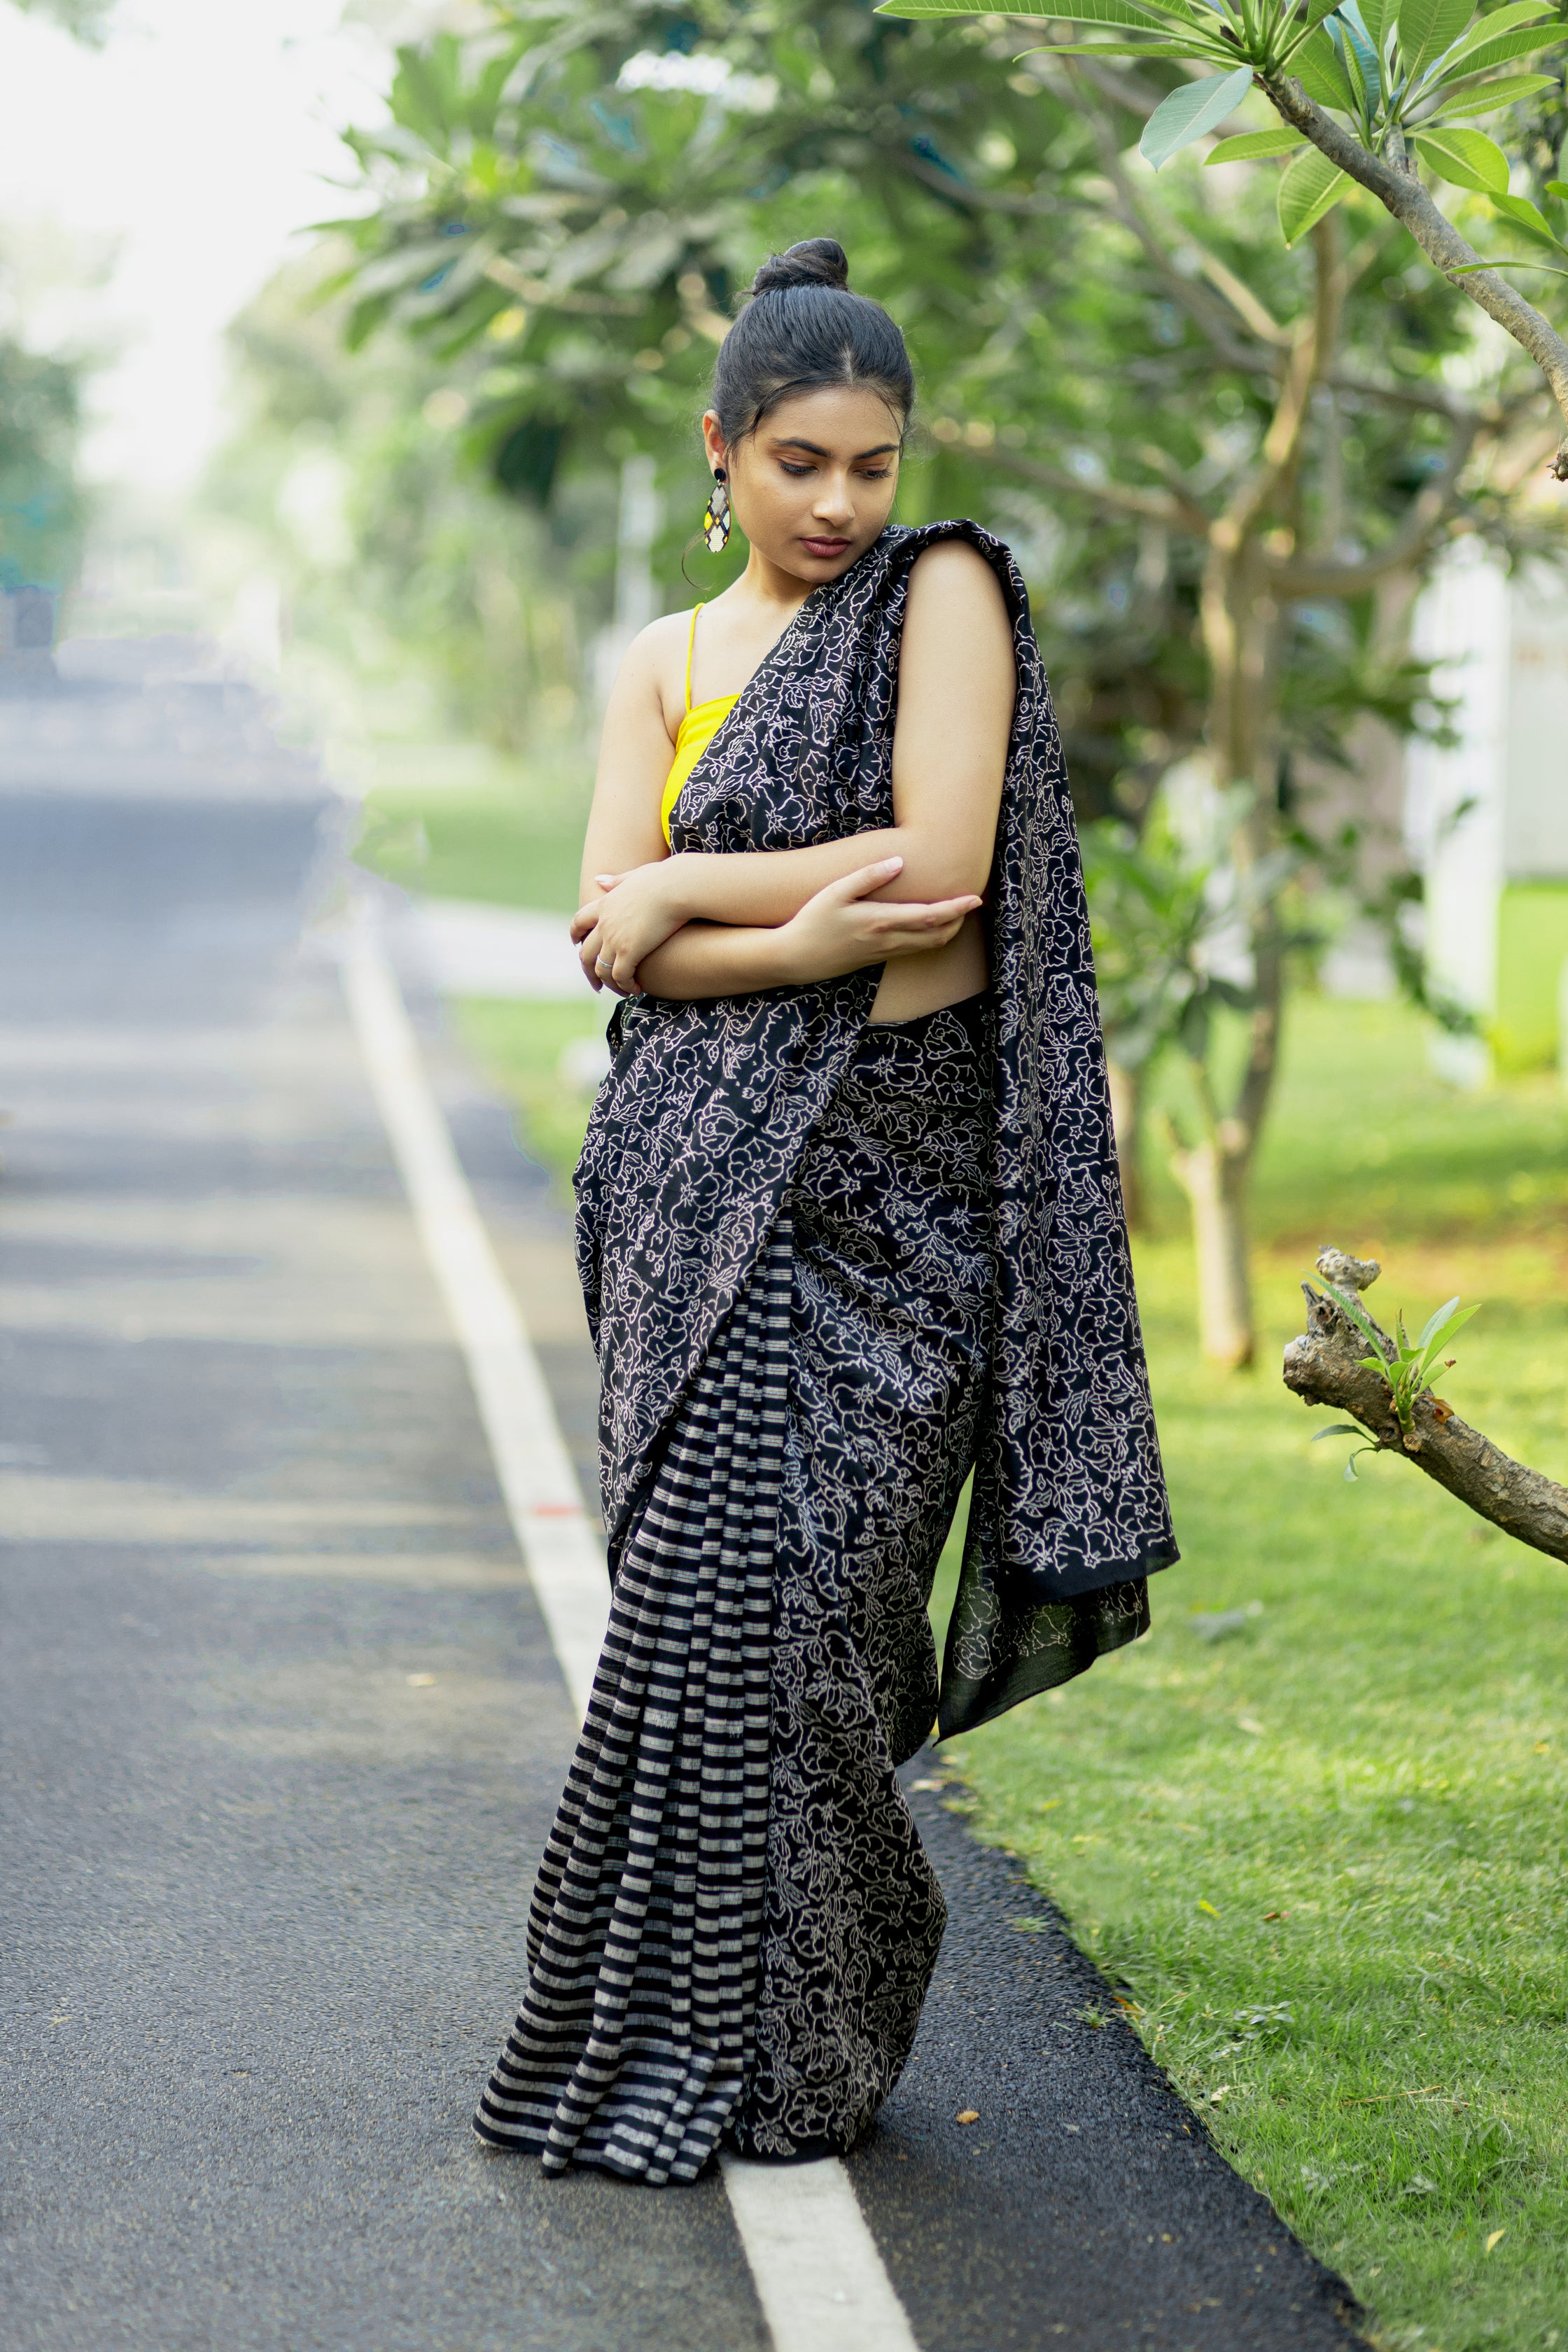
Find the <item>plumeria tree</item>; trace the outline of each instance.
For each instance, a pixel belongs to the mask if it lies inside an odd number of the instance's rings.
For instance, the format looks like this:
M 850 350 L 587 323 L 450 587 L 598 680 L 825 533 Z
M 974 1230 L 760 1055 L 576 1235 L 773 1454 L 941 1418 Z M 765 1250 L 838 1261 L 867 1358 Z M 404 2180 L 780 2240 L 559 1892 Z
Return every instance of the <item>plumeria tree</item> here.
M 1467 0 L 1408 0 L 1405 8 L 1195 0 L 1069 0 L 1052 18 L 1094 28 L 1096 38 L 1045 44 L 1024 57 L 1046 83 L 1077 68 L 1086 116 L 1099 124 L 1107 208 L 1123 221 L 1221 365 L 1251 373 L 1258 431 L 1220 494 L 1163 450 L 1124 450 L 1098 483 L 1079 486 L 1110 513 L 1130 504 L 1203 542 L 1200 627 L 1208 667 L 1207 752 L 1216 804 L 1236 810 L 1226 887 L 1247 933 L 1249 976 L 1229 983 L 1250 1034 L 1239 1066 L 1207 992 L 1194 991 L 1173 1032 L 1194 1068 L 1186 1133 L 1173 1139 L 1172 1166 L 1193 1203 L 1204 1351 L 1222 1363 L 1251 1360 L 1252 1320 L 1245 1228 L 1251 1171 L 1276 1077 L 1288 940 L 1277 887 L 1291 828 L 1280 803 L 1282 651 L 1293 620 L 1328 602 L 1396 617 L 1408 610 L 1410 584 L 1458 521 L 1474 521 L 1478 488 L 1502 487 L 1497 456 L 1532 408 L 1530 375 L 1500 367 L 1482 401 L 1354 365 L 1347 348 L 1347 303 L 1373 253 L 1384 271 L 1394 257 L 1362 213 L 1348 246 L 1337 208 L 1360 184 L 1415 242 L 1455 293 L 1484 308 L 1542 371 L 1566 418 L 1568 345 L 1441 212 L 1416 169 L 1485 198 L 1503 236 L 1532 262 L 1558 239 L 1536 204 L 1511 191 L 1507 156 L 1472 121 L 1559 89 L 1555 78 L 1518 68 L 1568 37 L 1543 0 L 1515 0 L 1479 21 Z M 1194 216 L 1190 194 L 1130 172 L 1115 121 L 1141 112 L 1140 152 L 1155 170 L 1202 141 L 1205 165 L 1280 163 L 1275 205 L 1280 244 L 1310 255 L 1310 284 L 1290 320 L 1260 302 L 1257 272 L 1238 271 Z M 1430 470 L 1389 532 L 1348 528 L 1342 463 L 1347 404 L 1405 400 L 1410 419 L 1443 420 L 1426 451 Z M 1256 87 L 1281 116 L 1278 127 L 1215 139 Z M 880 13 L 910 18 L 975 18 L 958 0 L 887 0 Z M 1164 90 L 1144 77 L 1177 67 L 1190 73 Z M 1221 1055 L 1191 1054 L 1193 1040 L 1219 1036 Z M 1568 199 L 1568 183 L 1546 182 L 1547 199 Z M 989 13 L 976 37 L 995 38 L 999 20 Z M 1567 440 L 1550 460 L 1568 478 Z
M 1225 140 L 1209 162 L 1289 156 L 1279 187 L 1279 223 L 1288 243 L 1305 236 L 1357 184 L 1370 192 L 1410 235 L 1429 262 L 1499 324 L 1539 365 L 1565 425 L 1552 464 L 1558 478 L 1568 481 L 1568 343 L 1502 273 L 1477 253 L 1435 200 L 1417 166 L 1425 164 L 1436 181 L 1483 194 L 1505 228 L 1536 249 L 1504 265 L 1568 274 L 1568 247 L 1531 197 L 1512 191 L 1509 155 L 1476 124 L 1551 87 L 1552 78 L 1520 69 L 1522 60 L 1563 47 L 1568 30 L 1555 0 L 1511 0 L 1483 13 L 1469 0 L 1052 0 L 1049 19 L 1096 28 L 1096 39 L 1052 45 L 1058 55 L 1168 60 L 1191 68 L 1219 68 L 1180 83 L 1150 115 L 1140 146 L 1155 168 L 1226 121 L 1256 87 L 1279 116 L 1279 127 Z M 879 13 L 910 19 L 994 15 L 968 0 L 880 0 Z M 1568 183 L 1549 180 L 1543 194 L 1568 205 Z

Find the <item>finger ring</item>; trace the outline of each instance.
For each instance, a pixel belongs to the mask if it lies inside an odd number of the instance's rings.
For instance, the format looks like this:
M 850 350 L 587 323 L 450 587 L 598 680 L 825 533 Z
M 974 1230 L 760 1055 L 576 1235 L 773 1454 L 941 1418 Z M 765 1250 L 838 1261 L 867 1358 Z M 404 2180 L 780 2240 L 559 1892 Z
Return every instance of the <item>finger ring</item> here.
M 611 960 L 602 956 L 595 960 L 595 970 L 601 971 L 611 968 Z

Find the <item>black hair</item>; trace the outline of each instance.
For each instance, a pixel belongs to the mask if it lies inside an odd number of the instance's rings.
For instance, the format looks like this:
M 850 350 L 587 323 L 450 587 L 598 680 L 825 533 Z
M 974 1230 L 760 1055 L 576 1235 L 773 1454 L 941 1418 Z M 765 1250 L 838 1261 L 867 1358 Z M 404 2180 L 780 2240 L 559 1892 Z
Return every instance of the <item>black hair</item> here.
M 765 261 L 756 272 L 749 299 L 721 344 L 716 362 L 711 403 L 727 442 L 731 445 L 754 431 L 773 407 L 788 394 L 841 386 L 864 386 L 881 394 L 906 426 L 914 402 L 914 376 L 901 331 L 882 306 L 848 289 L 848 264 L 843 247 L 833 238 L 818 237 L 795 244 Z

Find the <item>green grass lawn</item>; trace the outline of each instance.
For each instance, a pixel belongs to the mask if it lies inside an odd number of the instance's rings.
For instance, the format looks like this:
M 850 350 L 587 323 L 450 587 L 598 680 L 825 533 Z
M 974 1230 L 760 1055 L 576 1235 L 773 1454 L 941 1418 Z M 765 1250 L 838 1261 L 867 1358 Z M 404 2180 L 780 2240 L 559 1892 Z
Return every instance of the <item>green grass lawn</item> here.
M 434 896 L 569 911 L 575 908 L 589 782 L 580 765 L 566 760 L 536 769 L 498 754 L 456 765 L 448 752 L 438 763 L 449 780 L 435 785 L 417 777 L 417 754 L 405 751 L 399 764 L 410 772 L 409 781 L 383 784 L 366 796 L 355 856 L 359 862 L 409 889 Z
M 1306 1000 L 1294 1012 L 1282 1095 L 1258 1185 L 1263 1349 L 1256 1374 L 1226 1379 L 1195 1363 L 1190 1252 L 1177 1233 L 1157 1234 L 1138 1251 L 1139 1288 L 1184 1562 L 1154 1582 L 1154 1632 L 1068 1687 L 952 1746 L 980 1835 L 1015 1849 L 1129 2000 L 1140 2032 L 1235 2161 L 1375 2314 L 1378 2343 L 1439 2350 L 1568 2344 L 1568 1962 L 1563 1823 L 1568 1785 L 1568 1571 L 1494 1533 L 1402 1463 L 1380 1458 L 1343 1484 L 1343 1442 L 1309 1443 L 1318 1424 L 1279 1382 L 1279 1349 L 1300 1326 L 1298 1279 L 1328 1239 L 1384 1262 L 1373 1306 L 1418 1316 L 1455 1291 L 1487 1301 L 1444 1384 L 1458 1411 L 1543 1469 L 1568 1478 L 1567 1107 L 1545 1083 L 1458 1099 L 1426 1075 L 1418 1024 L 1401 1011 Z M 1189 1619 L 1257 1605 L 1237 1633 L 1205 1643 Z
M 1174 1190 L 1152 1169 L 1152 1230 L 1137 1249 L 1139 1288 L 1184 1562 L 1155 1581 L 1153 1633 L 1072 1685 L 949 1747 L 978 1834 L 1011 1847 L 1121 1990 L 1146 2042 L 1240 2168 L 1367 2304 L 1381 2345 L 1433 2352 L 1568 2346 L 1568 1948 L 1563 1827 L 1568 1790 L 1568 1571 L 1489 1531 L 1404 1463 L 1380 1458 L 1345 1485 L 1343 1442 L 1309 1443 L 1318 1424 L 1279 1381 L 1279 1349 L 1301 1325 L 1297 1281 L 1327 1240 L 1384 1262 L 1373 1307 L 1417 1319 L 1454 1291 L 1486 1302 L 1443 1385 L 1458 1410 L 1510 1450 L 1568 1479 L 1568 1104 L 1546 1080 L 1458 1097 L 1427 1075 L 1420 1024 L 1403 1010 L 1300 998 L 1291 1013 L 1281 1093 L 1258 1180 L 1260 1368 L 1228 1379 L 1196 1363 L 1191 1256 Z M 389 822 L 423 817 L 429 852 L 403 879 L 446 893 L 569 905 L 576 863 L 535 811 L 499 827 L 455 794 L 386 809 Z M 603 1026 L 602 1008 L 484 1003 L 459 1008 L 468 1041 L 518 1104 L 525 1144 L 565 1185 L 586 1112 L 559 1068 L 563 1045 Z M 1249 1609 L 1239 1632 L 1205 1643 L 1192 1617 Z

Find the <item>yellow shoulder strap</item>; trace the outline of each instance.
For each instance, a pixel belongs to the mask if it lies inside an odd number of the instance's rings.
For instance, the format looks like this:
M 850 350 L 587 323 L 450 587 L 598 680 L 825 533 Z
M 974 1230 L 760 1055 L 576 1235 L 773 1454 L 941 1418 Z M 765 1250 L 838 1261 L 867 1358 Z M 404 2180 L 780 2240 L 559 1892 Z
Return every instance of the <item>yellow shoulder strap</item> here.
M 692 611 L 689 628 L 685 677 L 685 709 L 688 714 L 692 709 L 691 694 L 691 670 L 698 614 L 702 608 L 700 602 Z

